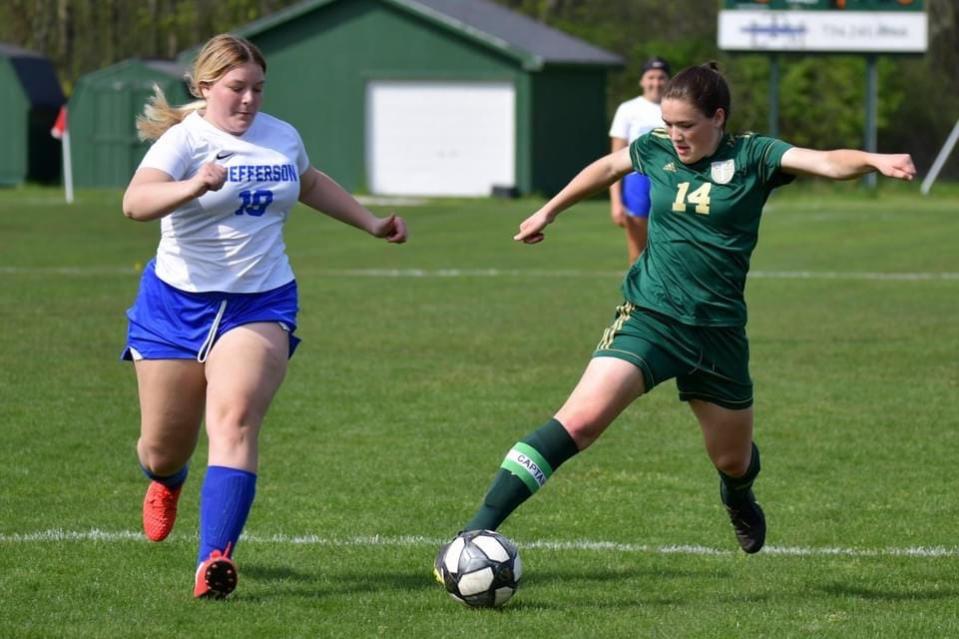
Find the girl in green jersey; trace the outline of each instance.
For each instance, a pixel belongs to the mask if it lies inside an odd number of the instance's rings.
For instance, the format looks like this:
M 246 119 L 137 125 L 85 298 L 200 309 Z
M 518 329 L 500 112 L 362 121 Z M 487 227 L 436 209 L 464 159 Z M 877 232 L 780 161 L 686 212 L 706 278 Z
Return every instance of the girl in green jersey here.
M 749 377 L 743 289 L 763 203 L 771 190 L 803 174 L 838 180 L 852 179 L 874 171 L 895 179 L 912 180 L 916 171 L 909 154 L 873 154 L 856 150 L 821 151 L 795 147 L 778 140 L 751 135 L 733 136 L 724 132 L 730 109 L 729 88 L 713 64 L 684 69 L 669 82 L 662 97 L 662 115 L 665 126 L 588 165 L 559 193 L 522 223 L 514 239 L 531 245 L 544 240 L 546 227 L 563 211 L 590 195 L 602 191 L 634 169 L 650 177 L 652 204 L 647 248 L 631 269 L 624 284 L 625 299 L 576 387 L 552 420 L 516 444 L 507 455 L 482 504 L 463 530 L 494 529 L 517 507 L 540 488 L 562 463 L 594 442 L 629 404 L 664 380 L 676 378 L 681 399 L 688 402 L 701 427 L 707 453 L 719 473 L 721 497 L 743 551 L 757 553 L 765 541 L 765 518 L 751 490 L 760 468 L 759 452 L 753 441 L 752 383 Z

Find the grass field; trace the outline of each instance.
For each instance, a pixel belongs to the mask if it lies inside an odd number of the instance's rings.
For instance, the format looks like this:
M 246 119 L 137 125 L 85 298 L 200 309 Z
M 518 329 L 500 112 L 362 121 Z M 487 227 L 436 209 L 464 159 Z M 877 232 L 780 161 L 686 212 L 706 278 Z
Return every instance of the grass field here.
M 144 481 L 133 455 L 139 420 L 132 369 L 118 361 L 139 267 L 154 251 L 159 227 L 122 219 L 118 192 L 81 192 L 76 206 L 64 206 L 57 190 L 0 190 L 0 571 L 0 636 L 5 637 L 789 637 L 950 637 L 959 635 L 959 498 L 955 474 L 959 435 L 959 190 L 921 198 L 912 186 L 868 196 L 851 188 L 829 189 L 805 185 L 779 193 L 768 205 L 748 291 L 758 441 L 765 468 L 756 487 L 770 524 L 767 550 L 749 558 L 738 552 L 696 424 L 670 381 L 635 403 L 593 448 L 568 464 L 501 529 L 519 544 L 528 573 L 513 602 L 500 611 L 467 611 L 448 599 L 429 575 L 435 550 L 470 517 L 508 446 L 550 417 L 571 389 L 618 302 L 626 245 L 600 200 L 582 205 L 559 220 L 541 246 L 516 246 L 509 237 L 538 201 L 438 201 L 403 209 L 413 233 L 408 246 L 388 246 L 298 208 L 287 227 L 288 248 L 301 285 L 301 346 L 264 427 L 258 497 L 238 552 L 241 586 L 227 602 L 195 602 L 191 596 L 204 443 L 197 452 L 174 535 L 151 546 L 138 533 Z

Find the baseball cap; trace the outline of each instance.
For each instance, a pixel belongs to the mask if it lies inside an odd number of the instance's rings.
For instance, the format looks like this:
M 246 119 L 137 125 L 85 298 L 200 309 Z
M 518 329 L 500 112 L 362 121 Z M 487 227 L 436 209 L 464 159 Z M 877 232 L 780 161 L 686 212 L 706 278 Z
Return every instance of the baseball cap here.
M 670 67 L 668 62 L 662 58 L 658 57 L 654 57 L 645 61 L 642 66 L 642 72 L 644 75 L 647 71 L 654 70 L 662 70 L 668 75 L 670 75 Z

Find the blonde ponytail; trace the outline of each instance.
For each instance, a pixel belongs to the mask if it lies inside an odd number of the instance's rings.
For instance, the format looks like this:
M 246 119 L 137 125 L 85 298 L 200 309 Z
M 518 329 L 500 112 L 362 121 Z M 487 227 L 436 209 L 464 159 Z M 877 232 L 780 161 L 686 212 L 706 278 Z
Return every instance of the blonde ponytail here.
M 152 142 L 156 140 L 169 128 L 179 123 L 191 113 L 204 108 L 206 104 L 205 100 L 197 100 L 181 106 L 173 106 L 169 104 L 164 93 L 158 85 L 154 84 L 154 94 L 148 101 L 144 108 L 143 114 L 137 117 L 136 122 L 137 135 L 140 140 Z

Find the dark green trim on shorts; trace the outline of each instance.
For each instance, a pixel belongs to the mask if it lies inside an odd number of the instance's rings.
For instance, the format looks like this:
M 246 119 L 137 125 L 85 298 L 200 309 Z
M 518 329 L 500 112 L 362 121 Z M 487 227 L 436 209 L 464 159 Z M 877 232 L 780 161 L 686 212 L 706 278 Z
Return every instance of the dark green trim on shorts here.
M 691 400 L 700 400 L 711 403 L 730 410 L 742 410 L 750 408 L 753 404 L 753 397 L 742 400 L 730 400 L 710 395 L 700 392 L 679 392 L 679 401 L 687 402 Z

